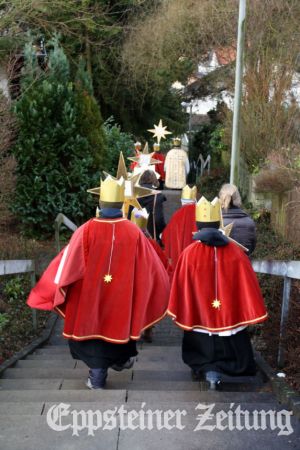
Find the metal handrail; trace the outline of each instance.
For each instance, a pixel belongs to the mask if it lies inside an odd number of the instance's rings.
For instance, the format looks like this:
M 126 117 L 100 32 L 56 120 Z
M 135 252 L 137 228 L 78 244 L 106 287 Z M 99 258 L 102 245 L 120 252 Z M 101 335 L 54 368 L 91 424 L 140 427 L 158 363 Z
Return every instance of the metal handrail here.
M 252 263 L 253 269 L 258 273 L 273 275 L 278 276 L 282 276 L 284 280 L 283 293 L 281 311 L 280 331 L 278 352 L 277 361 L 278 367 L 284 367 L 284 339 L 286 335 L 286 330 L 289 311 L 290 301 L 291 282 L 293 278 L 294 279 L 300 280 L 300 261 L 278 261 L 274 260 L 266 261 L 262 261 L 254 260 Z
M 60 229 L 62 224 L 64 225 L 72 231 L 76 231 L 77 227 L 69 218 L 64 215 L 65 214 L 59 213 L 56 218 L 54 222 L 55 232 L 55 242 L 57 253 L 61 251 L 60 242 Z
M 36 279 L 35 260 L 0 260 L 0 276 L 11 275 L 25 273 L 30 273 L 31 287 L 32 288 L 36 285 Z M 36 332 L 37 329 L 37 313 L 36 309 L 32 309 L 32 313 L 33 327 Z

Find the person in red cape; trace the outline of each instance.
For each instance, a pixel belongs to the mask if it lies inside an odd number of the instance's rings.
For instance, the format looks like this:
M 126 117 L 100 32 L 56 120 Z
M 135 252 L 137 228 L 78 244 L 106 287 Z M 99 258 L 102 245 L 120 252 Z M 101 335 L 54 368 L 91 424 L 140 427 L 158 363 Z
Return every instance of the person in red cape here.
M 186 248 L 182 253 L 178 261 L 173 278 L 168 308 L 168 312 L 173 318 L 175 323 L 184 330 L 182 349 L 183 361 L 192 368 L 194 378 L 204 377 L 210 384 L 211 389 L 216 389 L 221 382 L 222 374 L 234 376 L 254 375 L 256 370 L 250 339 L 246 327 L 250 325 L 262 322 L 267 319 L 267 313 L 256 276 L 252 268 L 250 260 L 242 250 L 218 229 L 220 222 L 220 204 L 217 198 L 210 204 L 203 196 L 196 206 L 196 218 L 198 231 L 194 236 L 195 242 Z
M 135 153 L 134 156 L 138 158 L 142 150 L 142 146 L 141 142 L 137 141 L 136 143 L 135 141 L 134 148 Z M 133 171 L 135 167 L 138 167 L 138 162 L 136 161 L 132 161 L 129 168 L 130 168 L 131 171 Z
M 152 158 L 158 161 L 161 161 L 161 164 L 155 164 L 155 171 L 160 175 L 159 182 L 159 189 L 162 190 L 164 189 L 165 175 L 164 165 L 165 161 L 165 157 L 163 153 L 161 153 L 160 147 L 160 143 L 155 143 L 153 144 L 153 148 L 154 152 L 151 155 Z
M 182 251 L 193 242 L 193 232 L 197 231 L 195 216 L 195 207 L 197 191 L 195 186 L 191 188 L 187 185 L 182 189 L 181 199 L 182 207 L 173 214 L 169 222 L 162 233 L 162 241 L 165 253 L 169 259 L 173 268 L 175 268 L 179 257 Z
M 90 369 L 87 385 L 91 389 L 104 388 L 109 366 L 117 371 L 132 367 L 133 357 L 137 354 L 136 343 L 144 330 L 163 318 L 166 312 L 169 292 L 169 280 L 167 272 L 153 248 L 144 235 L 133 223 L 122 217 L 121 207 L 124 200 L 124 181 L 118 180 L 109 177 L 101 183 L 100 200 L 100 217 L 89 220 L 75 231 L 68 246 L 53 261 L 29 296 L 27 303 L 30 307 L 57 311 L 64 319 L 63 336 L 69 340 L 69 345 L 72 356 L 85 362 Z

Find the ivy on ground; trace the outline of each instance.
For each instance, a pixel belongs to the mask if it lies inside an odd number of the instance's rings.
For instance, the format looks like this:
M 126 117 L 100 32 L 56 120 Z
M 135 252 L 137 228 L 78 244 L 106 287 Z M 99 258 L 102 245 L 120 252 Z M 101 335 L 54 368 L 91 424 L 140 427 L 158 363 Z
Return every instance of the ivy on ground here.
M 27 345 L 36 337 L 40 334 L 49 316 L 49 312 L 37 311 L 38 325 L 37 331 L 33 330 L 32 310 L 26 305 L 26 301 L 30 288 L 30 284 L 28 276 L 15 276 L 3 278 L 0 287 L 0 364 Z

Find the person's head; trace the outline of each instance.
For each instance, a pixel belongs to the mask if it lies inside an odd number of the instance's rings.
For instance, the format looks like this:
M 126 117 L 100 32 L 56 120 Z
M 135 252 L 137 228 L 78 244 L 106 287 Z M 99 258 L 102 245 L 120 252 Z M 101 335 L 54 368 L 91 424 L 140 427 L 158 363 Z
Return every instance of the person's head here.
M 221 208 L 225 210 L 226 210 L 231 206 L 240 207 L 241 205 L 241 197 L 239 192 L 236 186 L 228 183 L 223 185 L 219 193 L 219 197 L 221 204 Z
M 141 230 L 146 230 L 148 222 L 149 214 L 145 208 L 141 209 L 134 208 L 131 213 L 131 221 L 137 225 Z
M 175 137 L 174 139 L 173 137 L 172 143 L 173 141 L 173 146 L 176 147 L 180 148 L 181 146 L 181 139 L 179 137 Z
M 191 188 L 187 185 L 182 189 L 181 198 L 181 204 L 184 205 L 188 204 L 192 204 L 196 203 L 197 190 L 196 186 L 194 186 Z
M 140 153 L 142 148 L 142 146 L 141 142 L 137 141 L 134 145 L 136 154 Z
M 99 203 L 101 209 L 108 208 L 112 208 L 121 209 L 125 198 L 125 183 L 122 177 L 118 180 L 117 180 L 109 176 L 103 181 L 101 181 L 100 196 Z
M 159 152 L 160 150 L 160 144 L 158 143 L 154 143 L 153 146 L 153 151 L 155 152 Z
M 140 178 L 139 183 L 141 186 L 144 185 L 150 185 L 156 187 L 158 187 L 159 183 L 156 176 L 154 171 L 152 170 L 147 170 L 145 171 L 144 171 Z
M 203 195 L 196 205 L 196 221 L 197 229 L 199 230 L 203 228 L 213 228 L 218 229 L 220 225 L 221 217 L 220 201 L 217 197 L 210 203 Z

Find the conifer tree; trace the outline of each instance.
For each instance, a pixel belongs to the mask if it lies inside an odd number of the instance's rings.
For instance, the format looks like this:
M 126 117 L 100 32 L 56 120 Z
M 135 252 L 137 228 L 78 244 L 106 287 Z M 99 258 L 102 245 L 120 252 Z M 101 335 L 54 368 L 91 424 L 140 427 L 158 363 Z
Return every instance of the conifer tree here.
M 62 212 L 78 224 L 93 214 L 93 200 L 88 197 L 86 190 L 99 182 L 99 175 L 96 171 L 97 164 L 100 160 L 99 156 L 102 150 L 102 141 L 97 148 L 92 148 L 93 144 L 91 136 L 85 128 L 83 116 L 84 108 L 79 105 L 79 93 L 75 89 L 70 77 L 69 63 L 56 37 L 53 41 L 53 49 L 49 55 L 49 60 L 45 71 L 40 68 L 32 45 L 27 45 L 25 51 L 25 64 L 22 82 L 22 96 L 16 101 L 15 112 L 19 128 L 19 132 L 14 152 L 17 162 L 17 181 L 16 192 L 12 208 L 19 218 L 25 232 L 29 234 L 52 233 L 54 219 L 58 213 Z

